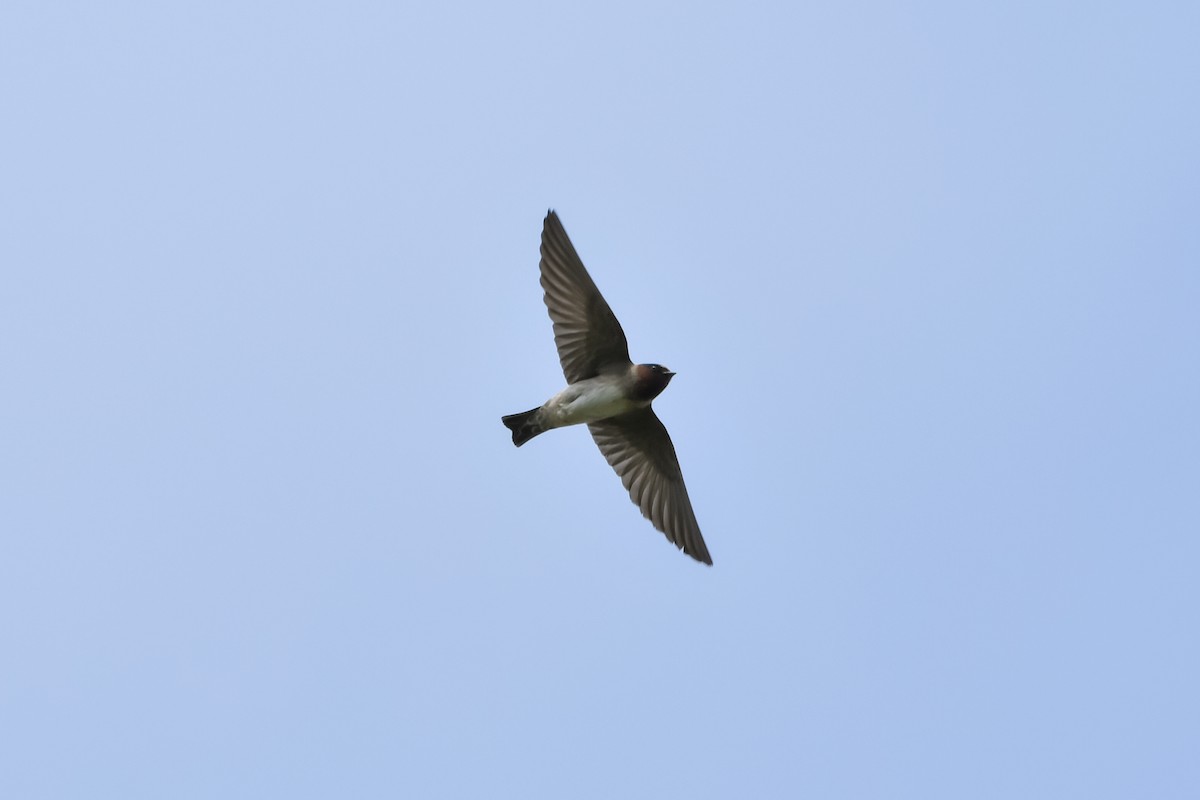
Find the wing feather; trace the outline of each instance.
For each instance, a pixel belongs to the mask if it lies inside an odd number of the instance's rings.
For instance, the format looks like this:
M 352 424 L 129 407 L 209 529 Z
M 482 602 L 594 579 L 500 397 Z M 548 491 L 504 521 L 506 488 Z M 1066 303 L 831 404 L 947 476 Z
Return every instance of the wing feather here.
M 618 321 L 587 272 L 555 212 L 550 211 L 545 219 L 542 237 L 540 269 L 545 303 L 553 323 L 556 345 L 566 379 L 570 384 L 596 376 L 602 372 L 625 367 L 630 363 L 626 337 Z
M 631 498 L 646 518 L 674 544 L 696 560 L 712 565 L 712 561 L 702 536 L 690 502 L 674 448 L 666 429 L 651 408 L 645 408 L 617 417 L 588 424 L 589 428 L 600 450 L 621 479 Z

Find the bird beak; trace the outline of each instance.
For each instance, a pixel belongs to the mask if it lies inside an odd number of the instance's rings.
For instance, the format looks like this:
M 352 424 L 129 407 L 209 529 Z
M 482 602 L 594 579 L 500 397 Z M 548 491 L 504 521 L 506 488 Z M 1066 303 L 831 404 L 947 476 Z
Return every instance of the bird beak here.
M 668 378 L 672 377 L 677 374 L 676 373 L 672 371 L 667 371 L 665 374 Z

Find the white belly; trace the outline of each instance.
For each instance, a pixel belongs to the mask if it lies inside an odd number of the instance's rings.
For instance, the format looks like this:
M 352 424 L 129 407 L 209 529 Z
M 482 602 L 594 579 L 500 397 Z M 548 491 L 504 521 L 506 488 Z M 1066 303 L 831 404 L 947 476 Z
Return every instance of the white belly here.
M 639 405 L 625 397 L 621 389 L 612 378 L 603 377 L 590 379 L 571 385 L 547 401 L 544 407 L 555 427 L 592 422 L 608 418 L 632 410 Z

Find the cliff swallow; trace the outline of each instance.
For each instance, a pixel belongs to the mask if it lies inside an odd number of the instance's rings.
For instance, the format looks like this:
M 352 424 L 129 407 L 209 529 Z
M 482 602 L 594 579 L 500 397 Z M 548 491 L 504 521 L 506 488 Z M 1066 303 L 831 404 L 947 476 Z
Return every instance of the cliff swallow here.
M 712 564 L 691 505 L 671 438 L 651 407 L 651 401 L 664 390 L 675 373 L 658 364 L 632 364 L 624 331 L 581 262 L 557 215 L 551 210 L 545 218 L 541 244 L 541 282 L 567 387 L 536 409 L 502 417 L 517 447 L 549 429 L 587 423 L 594 440 L 646 518 L 673 543 L 697 561 Z

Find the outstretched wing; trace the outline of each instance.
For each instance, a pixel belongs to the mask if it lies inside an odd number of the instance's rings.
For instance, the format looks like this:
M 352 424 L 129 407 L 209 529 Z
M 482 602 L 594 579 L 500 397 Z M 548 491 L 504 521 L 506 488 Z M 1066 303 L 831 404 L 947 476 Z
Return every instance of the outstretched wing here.
M 555 212 L 550 211 L 545 219 L 542 237 L 540 269 L 545 302 L 552 320 L 556 345 L 566 379 L 570 383 L 593 377 L 611 368 L 627 366 L 630 362 L 626 337 L 618 321 L 585 269 Z
M 588 424 L 594 439 L 607 460 L 620 477 L 632 500 L 660 532 L 691 557 L 706 564 L 712 563 L 692 508 L 675 451 L 666 428 L 649 407 L 616 417 Z

